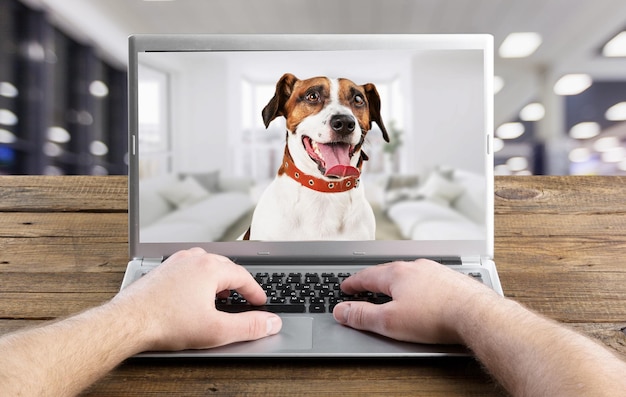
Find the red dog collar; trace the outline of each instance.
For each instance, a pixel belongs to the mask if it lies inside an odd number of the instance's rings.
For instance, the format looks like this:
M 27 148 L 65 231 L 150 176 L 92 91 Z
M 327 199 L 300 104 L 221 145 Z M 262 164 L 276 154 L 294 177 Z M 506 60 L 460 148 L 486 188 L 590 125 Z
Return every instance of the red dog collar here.
M 360 178 L 355 176 L 347 177 L 334 181 L 329 181 L 306 174 L 299 170 L 295 164 L 286 146 L 283 161 L 283 162 L 279 170 L 279 175 L 284 173 L 303 186 L 319 192 L 330 193 L 336 193 L 348 191 L 359 186 Z

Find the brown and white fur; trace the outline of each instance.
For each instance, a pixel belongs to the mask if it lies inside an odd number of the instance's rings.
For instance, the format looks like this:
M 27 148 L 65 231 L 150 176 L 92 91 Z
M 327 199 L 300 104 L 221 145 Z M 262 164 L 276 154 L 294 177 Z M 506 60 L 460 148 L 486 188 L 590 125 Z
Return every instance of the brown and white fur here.
M 371 128 L 372 122 L 376 122 L 382 131 L 385 141 L 390 141 L 380 115 L 380 98 L 374 84 L 358 85 L 347 79 L 320 77 L 300 80 L 291 74 L 284 74 L 277 83 L 275 94 L 263 110 L 262 115 L 266 127 L 276 118 L 281 116 L 286 119 L 286 150 L 299 170 L 334 185 L 350 177 L 359 177 L 362 162 L 368 158 L 361 150 L 366 134 Z M 375 221 L 372 209 L 365 197 L 362 186 L 341 192 L 322 192 L 310 189 L 287 175 L 284 161 L 275 178 L 261 196 L 253 214 L 251 226 L 245 237 L 251 240 L 283 241 L 288 240 L 371 240 L 375 238 Z

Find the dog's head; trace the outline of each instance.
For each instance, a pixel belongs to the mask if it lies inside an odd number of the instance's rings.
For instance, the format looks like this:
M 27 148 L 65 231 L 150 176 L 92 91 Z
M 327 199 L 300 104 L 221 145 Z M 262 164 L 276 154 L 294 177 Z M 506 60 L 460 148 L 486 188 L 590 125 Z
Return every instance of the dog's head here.
M 359 171 L 356 167 L 367 158 L 361 150 L 366 134 L 371 128 L 372 122 L 376 122 L 382 131 L 385 141 L 390 141 L 380 115 L 380 98 L 375 86 L 371 83 L 358 85 L 345 78 L 333 79 L 325 77 L 317 77 L 304 80 L 300 80 L 291 74 L 284 74 L 277 83 L 275 94 L 262 111 L 264 123 L 267 128 L 271 121 L 280 116 L 285 117 L 287 130 L 287 145 L 296 165 L 304 172 L 312 174 L 317 172 L 328 178 L 351 176 L 358 176 Z

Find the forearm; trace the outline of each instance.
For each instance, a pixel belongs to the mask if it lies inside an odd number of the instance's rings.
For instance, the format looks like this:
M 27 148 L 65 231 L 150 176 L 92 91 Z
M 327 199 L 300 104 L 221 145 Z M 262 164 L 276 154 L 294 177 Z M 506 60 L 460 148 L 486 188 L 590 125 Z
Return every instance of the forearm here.
M 0 340 L 0 389 L 7 395 L 42 396 L 70 396 L 75 395 L 116 366 L 124 359 L 144 349 L 145 345 L 141 338 L 140 319 L 126 317 L 124 310 L 114 303 L 109 304 L 89 310 L 71 318 L 41 327 L 6 336 Z
M 615 395 L 616 390 L 626 390 L 626 364 L 605 348 L 597 343 L 551 321 L 536 315 L 515 302 L 497 297 L 478 297 L 475 308 L 461 327 L 461 337 L 496 379 L 515 396 L 533 396 L 542 395 L 559 396 L 584 395 L 588 396 Z

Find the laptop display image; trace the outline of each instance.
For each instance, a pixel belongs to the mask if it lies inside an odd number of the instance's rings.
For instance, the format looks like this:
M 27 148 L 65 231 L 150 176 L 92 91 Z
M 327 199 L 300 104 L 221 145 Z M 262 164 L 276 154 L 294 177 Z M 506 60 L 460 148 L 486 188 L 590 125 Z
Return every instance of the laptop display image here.
M 467 354 L 458 346 L 429 346 L 399 342 L 339 325 L 332 318 L 333 304 L 353 297 L 342 296 L 338 287 L 342 279 L 366 266 L 396 260 L 431 258 L 476 278 L 502 293 L 493 258 L 492 91 L 493 69 L 492 38 L 487 35 L 142 35 L 131 37 L 129 49 L 129 226 L 131 257 L 122 288 L 178 250 L 196 246 L 224 255 L 247 268 L 268 293 L 268 304 L 262 309 L 280 312 L 284 325 L 279 336 L 207 350 L 172 353 L 150 352 L 146 356 L 314 356 L 432 356 Z M 224 311 L 251 310 L 235 295 L 215 303 Z M 367 298 L 383 304 L 389 297 L 371 295 Z

